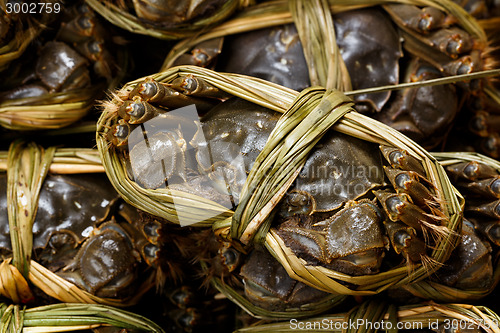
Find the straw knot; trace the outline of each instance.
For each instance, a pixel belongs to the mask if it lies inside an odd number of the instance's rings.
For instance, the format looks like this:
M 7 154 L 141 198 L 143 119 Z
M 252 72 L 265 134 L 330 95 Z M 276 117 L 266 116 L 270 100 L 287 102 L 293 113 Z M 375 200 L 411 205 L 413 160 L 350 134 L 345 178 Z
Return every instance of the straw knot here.
M 29 301 L 33 297 L 25 279 L 28 278 L 30 260 L 32 248 L 32 228 L 38 205 L 38 198 L 43 181 L 48 171 L 49 165 L 53 157 L 55 148 L 51 148 L 46 151 L 42 148 L 33 144 L 27 144 L 21 141 L 16 141 L 11 144 L 8 155 L 7 170 L 7 195 L 9 226 L 13 255 L 11 264 L 11 258 L 0 265 L 1 294 L 12 299 L 16 303 Z
M 231 229 L 231 235 L 233 239 L 239 239 L 243 244 L 247 244 L 259 233 L 258 239 L 262 239 L 270 228 L 270 222 L 268 216 L 295 180 L 306 160 L 309 153 L 326 132 L 330 128 L 347 113 L 353 110 L 353 102 L 341 92 L 336 90 L 327 90 L 319 87 L 307 88 L 300 93 L 287 111 L 280 119 L 271 134 L 265 146 L 257 158 L 242 190 L 241 199 L 233 217 L 233 223 Z

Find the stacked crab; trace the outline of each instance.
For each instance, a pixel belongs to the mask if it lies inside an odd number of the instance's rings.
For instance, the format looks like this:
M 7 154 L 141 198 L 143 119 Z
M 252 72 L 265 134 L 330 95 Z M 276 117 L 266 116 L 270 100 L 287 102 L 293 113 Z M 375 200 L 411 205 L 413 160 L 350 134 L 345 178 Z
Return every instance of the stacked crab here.
M 8 171 L 0 178 L 2 218 L 0 238 L 0 292 L 6 303 L 27 303 L 30 307 L 65 301 L 69 316 L 56 304 L 18 312 L 19 305 L 0 305 L 2 316 L 12 332 L 34 324 L 48 331 L 80 329 L 108 332 L 127 330 L 194 332 L 206 330 L 241 331 L 293 330 L 292 321 L 300 327 L 316 328 L 314 322 L 363 318 L 420 322 L 426 329 L 440 331 L 464 327 L 446 327 L 448 315 L 476 325 L 478 331 L 498 331 L 497 316 L 488 309 L 420 302 L 482 302 L 500 311 L 488 298 L 500 279 L 499 255 L 500 237 L 500 173 L 498 131 L 497 37 L 500 9 L 494 1 L 386 1 L 330 2 L 326 0 L 230 1 L 115 1 L 87 0 L 72 4 L 49 2 L 35 15 L 19 15 L 24 2 L 0 1 L 4 16 L 0 17 L 0 72 L 6 79 L 0 85 L 0 121 L 7 152 L 0 152 L 0 167 Z M 53 143 L 69 142 L 82 148 L 48 148 Z M 426 149 L 470 151 L 429 153 Z M 407 317 L 411 310 L 431 316 Z M 40 146 L 19 141 L 35 138 Z M 33 42 L 14 43 L 16 36 Z

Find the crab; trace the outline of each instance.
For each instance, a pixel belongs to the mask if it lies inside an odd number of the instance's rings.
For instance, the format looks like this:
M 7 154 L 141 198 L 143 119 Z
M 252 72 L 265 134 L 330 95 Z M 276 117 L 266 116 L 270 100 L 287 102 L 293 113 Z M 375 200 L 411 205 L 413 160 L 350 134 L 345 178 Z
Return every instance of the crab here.
M 154 270 L 146 268 L 145 261 L 154 259 L 147 256 L 152 252 L 147 250 L 151 245 L 142 232 L 133 226 L 133 222 L 140 218 L 137 210 L 123 203 L 109 183 L 102 176 L 92 175 L 49 175 L 43 185 L 40 196 L 38 210 L 33 227 L 33 258 L 56 274 L 90 293 L 100 297 L 125 298 L 135 295 L 139 287 Z M 9 230 L 6 213 L 2 217 L 0 243 L 2 258 L 11 257 Z M 7 204 L 5 192 L 0 202 L 5 213 Z M 6 188 L 6 178 L 5 174 L 0 177 L 1 188 Z
M 285 244 L 299 257 L 314 265 L 320 265 L 348 274 L 361 275 L 378 273 L 383 263 L 393 266 L 406 265 L 410 268 L 418 264 L 430 264 L 429 253 L 439 240 L 452 232 L 446 227 L 446 218 L 436 197 L 436 190 L 428 179 L 421 163 L 403 150 L 377 145 L 330 130 L 310 153 L 299 175 L 276 211 L 273 224 Z M 279 113 L 235 97 L 227 99 L 224 94 L 217 95 L 217 88 L 192 75 L 186 75 L 169 84 L 155 82 L 150 78 L 138 84 L 115 108 L 118 120 L 109 133 L 111 140 L 127 159 L 135 181 L 146 189 L 169 188 L 204 196 L 230 209 L 237 207 L 241 190 L 248 174 L 279 118 Z M 205 101 L 220 103 L 197 119 L 192 119 L 170 108 L 176 107 L 205 96 Z M 129 106 L 140 98 L 144 111 L 136 117 L 134 107 Z M 137 138 L 147 138 L 147 144 Z
M 111 38 L 95 14 L 85 4 L 77 4 L 67 8 L 65 13 L 59 14 L 63 21 L 57 29 L 56 37 L 48 36 L 43 43 L 37 42 L 38 51 L 25 53 L 19 60 L 13 63 L 5 73 L 5 77 L 10 78 L 2 83 L 0 97 L 2 101 L 12 101 L 26 104 L 35 103 L 50 94 L 75 91 L 91 90 L 91 85 L 105 79 L 109 84 L 118 72 L 116 60 L 108 50 L 112 44 Z M 38 58 L 32 55 L 38 52 Z M 57 24 L 50 22 L 50 27 Z
M 333 14 L 336 42 L 348 71 L 353 90 L 435 79 L 453 75 L 466 74 L 493 68 L 495 64 L 493 51 L 495 47 L 478 37 L 474 37 L 459 26 L 456 18 L 434 7 L 418 7 L 413 5 L 390 3 L 383 6 L 344 11 Z M 477 148 L 492 156 L 498 157 L 499 143 L 496 122 L 499 107 L 487 107 L 495 104 L 485 91 L 494 87 L 490 81 L 461 82 L 453 84 L 374 93 L 361 92 L 354 95 L 357 110 L 387 124 L 403 133 L 429 149 L 444 143 L 449 132 L 455 124 L 462 126 L 463 118 L 470 123 L 463 130 L 471 131 L 480 137 Z M 309 76 L 299 36 L 294 26 L 290 24 L 225 36 L 215 70 L 259 77 L 299 91 L 310 85 Z M 459 3 L 478 16 L 488 13 L 486 4 L 481 1 L 463 1 Z M 187 53 L 169 60 L 170 64 L 197 64 L 193 56 Z M 471 103 L 481 105 L 477 111 L 468 107 Z M 204 44 L 215 45 L 215 40 L 205 40 Z M 216 54 L 211 46 L 209 54 Z
M 494 277 L 495 263 L 498 259 L 498 246 L 500 246 L 500 174 L 498 170 L 489 165 L 478 160 L 471 160 L 447 165 L 446 170 L 451 180 L 465 197 L 465 204 L 464 215 L 467 221 L 464 225 L 464 240 L 457 250 L 463 254 L 459 256 L 464 263 L 459 267 L 451 263 L 451 271 L 455 270 L 455 281 L 445 281 L 456 285 L 471 289 L 481 288 L 490 289 L 495 281 Z

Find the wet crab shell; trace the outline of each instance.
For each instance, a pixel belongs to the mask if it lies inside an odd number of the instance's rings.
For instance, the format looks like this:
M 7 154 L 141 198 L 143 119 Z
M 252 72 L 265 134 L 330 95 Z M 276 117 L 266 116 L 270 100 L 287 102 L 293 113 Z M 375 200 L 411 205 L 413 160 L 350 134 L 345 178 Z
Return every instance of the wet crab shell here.
M 124 212 L 116 213 L 119 197 L 103 175 L 49 175 L 43 184 L 40 195 L 37 213 L 33 227 L 33 258 L 45 267 L 90 293 L 99 297 L 107 297 L 121 299 L 132 298 L 137 292 L 139 287 L 151 272 L 147 273 L 141 257 L 141 248 L 147 242 L 142 234 L 132 226 L 132 220 L 139 217 L 137 213 L 131 215 Z M 3 259 L 11 257 L 11 249 L 7 211 L 7 200 L 5 194 L 1 196 L 0 205 L 5 213 L 1 225 L 0 249 Z M 6 188 L 6 174 L 0 176 L 0 187 Z

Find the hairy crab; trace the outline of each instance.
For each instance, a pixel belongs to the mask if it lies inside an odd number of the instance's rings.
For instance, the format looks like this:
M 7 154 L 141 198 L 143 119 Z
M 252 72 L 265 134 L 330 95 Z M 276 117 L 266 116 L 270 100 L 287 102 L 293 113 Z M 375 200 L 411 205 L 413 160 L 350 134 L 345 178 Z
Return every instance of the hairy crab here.
M 476 300 L 484 297 L 492 292 L 498 283 L 499 279 L 498 262 L 498 234 L 494 228 L 498 223 L 498 215 L 495 211 L 498 199 L 493 193 L 498 192 L 490 185 L 498 179 L 500 167 L 497 162 L 482 155 L 473 153 L 434 153 L 436 157 L 444 166 L 451 181 L 465 197 L 464 219 L 461 228 L 459 241 L 448 261 L 444 262 L 438 271 L 426 279 L 404 287 L 402 287 L 417 297 L 428 298 L 445 302 L 450 302 L 460 300 Z
M 248 1 L 231 0 L 227 1 L 215 0 L 188 0 L 184 1 L 166 0 L 116 0 L 112 1 L 96 0 L 87 0 L 86 2 L 96 11 L 111 23 L 131 32 L 135 34 L 147 35 L 160 39 L 177 39 L 194 35 L 209 25 L 224 20 L 234 13 L 239 7 L 244 5 Z
M 41 264 L 61 277 L 94 295 L 101 297 L 124 299 L 131 297 L 146 290 L 139 290 L 140 285 L 147 286 L 145 282 L 153 272 L 145 263 L 148 254 L 147 247 L 149 243 L 143 233 L 134 226 L 139 217 L 137 210 L 127 206 L 119 198 L 109 183 L 100 175 L 54 175 L 47 178 L 41 190 L 37 215 L 33 227 L 33 258 Z M 1 226 L 0 247 L 3 260 L 11 256 L 11 243 L 7 218 L 7 204 L 5 191 L 0 202 L 3 213 Z M 6 178 L 4 174 L 0 179 L 2 189 L 6 188 Z
M 21 129 L 58 128 L 72 123 L 86 115 L 89 109 L 93 106 L 94 100 L 106 86 L 113 87 L 125 64 L 123 47 L 119 45 L 120 38 L 111 34 L 92 10 L 82 2 L 69 6 L 61 7 L 60 12 L 53 13 L 50 22 L 40 22 L 34 28 L 37 32 L 38 36 L 20 58 L 12 62 L 3 72 L 5 80 L 0 84 L 0 108 L 2 112 L 2 123 L 6 128 Z M 46 105 L 57 105 L 51 111 L 51 117 L 47 117 Z M 117 51 L 113 56 L 110 52 L 111 48 Z M 32 111 L 26 117 L 22 116 L 28 111 Z
M 488 40 L 475 20 L 470 24 L 436 7 L 389 3 L 382 6 L 336 12 L 332 15 L 335 33 L 335 40 L 346 68 L 353 90 L 435 79 L 453 75 L 466 74 L 493 68 L 495 63 L 492 42 Z M 443 143 L 455 123 L 462 123 L 462 118 L 471 119 L 469 130 L 481 137 L 480 149 L 496 157 L 498 138 L 495 133 L 497 112 L 486 104 L 494 104 L 485 91 L 494 89 L 491 82 L 477 80 L 466 83 L 426 86 L 409 89 L 373 93 L 361 92 L 352 95 L 357 103 L 356 109 L 400 131 L 428 148 L 433 148 Z M 308 62 L 305 58 L 299 34 L 294 25 L 290 24 L 225 36 L 216 70 L 244 74 L 262 78 L 300 91 L 310 85 Z M 205 65 L 193 60 L 204 45 L 214 45 L 215 39 L 211 42 L 207 38 L 200 38 L 200 43 L 195 46 L 191 55 L 172 53 L 165 63 L 170 65 L 188 64 Z M 468 8 L 479 15 L 484 6 L 469 4 Z M 445 7 L 459 13 L 462 9 L 452 3 Z M 479 113 L 467 107 L 471 104 L 477 104 Z M 215 54 L 213 48 L 209 47 L 206 53 Z M 467 115 L 457 118 L 460 112 Z M 178 47 L 186 47 L 186 42 Z M 477 27 L 472 29 L 468 25 Z
M 296 256 L 311 266 L 320 266 L 349 275 L 367 275 L 380 273 L 383 267 L 408 267 L 409 273 L 415 267 L 426 267 L 429 272 L 437 267 L 430 255 L 437 244 L 445 239 L 452 243 L 455 232 L 450 229 L 435 187 L 427 175 L 422 163 L 402 149 L 372 143 L 331 131 L 326 133 L 311 151 L 296 179 L 275 211 L 271 231 Z M 127 92 L 118 92 L 119 100 L 117 105 L 108 105 L 108 116 L 116 117 L 116 122 L 107 131 L 106 136 L 112 146 L 107 148 L 119 151 L 125 159 L 128 176 L 145 189 L 180 191 L 212 200 L 228 210 L 238 207 L 241 200 L 240 192 L 253 165 L 279 118 L 277 112 L 238 98 L 231 98 L 204 80 L 193 75 L 177 77 L 169 84 L 158 82 L 150 78 L 140 82 Z M 202 116 L 195 119 L 189 118 L 186 106 L 191 103 L 199 106 Z M 206 107 L 221 101 L 225 100 L 211 109 Z M 203 97 L 203 103 L 196 103 Z

